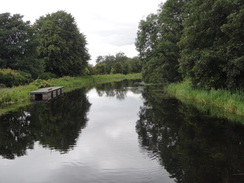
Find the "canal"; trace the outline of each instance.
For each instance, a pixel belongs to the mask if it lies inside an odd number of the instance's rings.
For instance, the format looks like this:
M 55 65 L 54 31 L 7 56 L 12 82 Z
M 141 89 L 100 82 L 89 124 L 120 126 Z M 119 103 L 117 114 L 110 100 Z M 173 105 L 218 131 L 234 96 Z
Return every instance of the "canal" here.
M 84 88 L 65 93 L 62 96 L 48 102 L 35 102 L 29 106 L 0 116 L 0 182 L 7 183 L 92 183 L 216 183 L 244 183 L 244 127 L 243 123 L 210 116 L 208 112 L 202 112 L 195 108 L 167 95 L 158 86 L 142 86 L 139 81 L 124 81 L 99 85 L 93 88 Z

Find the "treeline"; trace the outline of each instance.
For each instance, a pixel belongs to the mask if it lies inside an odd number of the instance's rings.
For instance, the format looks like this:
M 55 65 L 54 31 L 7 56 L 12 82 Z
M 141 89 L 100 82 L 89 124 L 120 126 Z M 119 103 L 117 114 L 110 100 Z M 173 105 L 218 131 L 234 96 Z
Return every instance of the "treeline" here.
M 0 14 L 0 84 L 10 87 L 14 85 L 18 85 L 27 83 L 37 78 L 44 79 L 66 76 L 75 76 L 84 74 L 87 67 L 90 56 L 86 46 L 87 44 L 85 35 L 80 32 L 72 15 L 63 11 L 59 11 L 55 13 L 48 14 L 37 19 L 35 23 L 32 26 L 29 21 L 24 21 L 22 15 L 16 14 L 12 15 L 9 13 Z
M 115 74 L 119 73 L 122 74 L 139 73 L 141 72 L 142 66 L 140 59 L 137 57 L 130 58 L 126 56 L 123 52 L 120 52 L 114 55 L 98 56 L 96 60 L 96 65 L 93 67 L 91 72 L 94 74 Z
M 168 0 L 163 4 L 161 4 L 157 13 L 148 15 L 145 20 L 140 20 L 136 42 L 136 47 L 139 52 L 140 59 L 142 60 L 142 73 L 143 79 L 147 82 L 161 82 L 168 83 L 181 81 L 185 79 L 190 80 L 193 87 L 206 88 L 204 89 L 216 88 L 214 89 L 223 88 L 233 90 L 239 89 L 243 90 L 244 86 L 244 2 L 243 0 L 209 0 L 205 1 L 201 0 Z

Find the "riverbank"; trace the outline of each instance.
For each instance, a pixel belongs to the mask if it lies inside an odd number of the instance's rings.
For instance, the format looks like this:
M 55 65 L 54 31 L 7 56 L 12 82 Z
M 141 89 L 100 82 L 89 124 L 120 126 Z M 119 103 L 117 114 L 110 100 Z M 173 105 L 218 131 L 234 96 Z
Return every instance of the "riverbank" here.
M 235 92 L 231 92 L 226 90 L 218 90 L 212 89 L 208 91 L 204 90 L 194 89 L 192 89 L 189 82 L 185 81 L 181 83 L 174 83 L 169 85 L 165 87 L 165 91 L 171 95 L 175 96 L 178 99 L 184 102 L 190 103 L 198 108 L 201 108 L 201 110 L 210 111 L 214 111 L 215 115 L 218 115 L 222 110 L 222 114 L 227 115 L 232 114 L 237 115 L 243 118 L 244 116 L 244 93 L 239 91 Z
M 65 92 L 67 92 L 75 89 L 84 87 L 93 86 L 99 84 L 116 81 L 120 81 L 126 79 L 141 79 L 141 74 L 131 74 L 125 75 L 119 74 L 115 74 L 113 75 L 96 75 L 92 76 L 74 77 L 70 77 L 68 76 L 56 79 L 51 79 L 46 81 L 42 80 L 37 80 L 33 82 L 28 85 L 21 86 L 9 88 L 4 88 L 0 89 L 0 115 L 7 112 L 19 107 L 24 106 L 29 104 L 29 92 L 35 90 L 36 90 L 40 87 L 53 86 L 64 86 L 65 88 Z

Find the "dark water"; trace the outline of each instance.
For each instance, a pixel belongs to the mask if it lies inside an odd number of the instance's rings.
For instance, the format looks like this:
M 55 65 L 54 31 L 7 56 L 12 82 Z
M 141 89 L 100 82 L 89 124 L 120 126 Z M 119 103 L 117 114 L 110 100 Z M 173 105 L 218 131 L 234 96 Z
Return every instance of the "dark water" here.
M 86 183 L 201 183 L 244 183 L 244 125 L 224 119 L 215 118 L 199 111 L 192 106 L 186 105 L 175 99 L 167 96 L 154 87 L 146 87 L 138 86 L 132 82 L 126 81 L 101 85 L 91 89 L 81 89 L 66 93 L 61 97 L 48 103 L 37 103 L 2 116 L 0 116 L 0 182 L 7 183 Z

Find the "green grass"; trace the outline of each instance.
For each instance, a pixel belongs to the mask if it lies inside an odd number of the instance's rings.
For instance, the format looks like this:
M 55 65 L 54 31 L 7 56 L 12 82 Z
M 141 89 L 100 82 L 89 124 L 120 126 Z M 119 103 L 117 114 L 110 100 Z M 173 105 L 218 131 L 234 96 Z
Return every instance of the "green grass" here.
M 65 88 L 65 92 L 66 92 L 79 88 L 91 86 L 96 86 L 94 85 L 110 82 L 116 81 L 120 81 L 126 79 L 139 79 L 141 78 L 141 74 L 131 74 L 125 75 L 119 74 L 115 74 L 113 75 L 96 75 L 92 76 L 76 77 L 63 77 L 61 78 L 48 80 L 47 83 L 51 86 L 64 86 Z M 29 104 L 29 92 L 32 91 L 39 89 L 37 88 L 39 87 L 35 85 L 35 82 L 31 83 L 32 84 L 27 85 L 9 88 L 6 88 L 0 89 L 0 115 L 19 107 L 24 106 Z
M 214 110 L 219 112 L 217 113 L 222 113 L 219 111 L 222 111 L 224 117 L 225 115 L 232 114 L 237 115 L 243 118 L 244 116 L 244 93 L 240 91 L 232 92 L 225 90 L 218 89 L 220 90 L 211 89 L 209 91 L 197 89 L 192 89 L 190 85 L 190 82 L 186 81 L 183 81 L 185 82 L 171 84 L 165 87 L 165 90 L 170 94 L 185 102 L 187 101 L 199 108 L 207 110 L 211 109 L 211 111 Z

